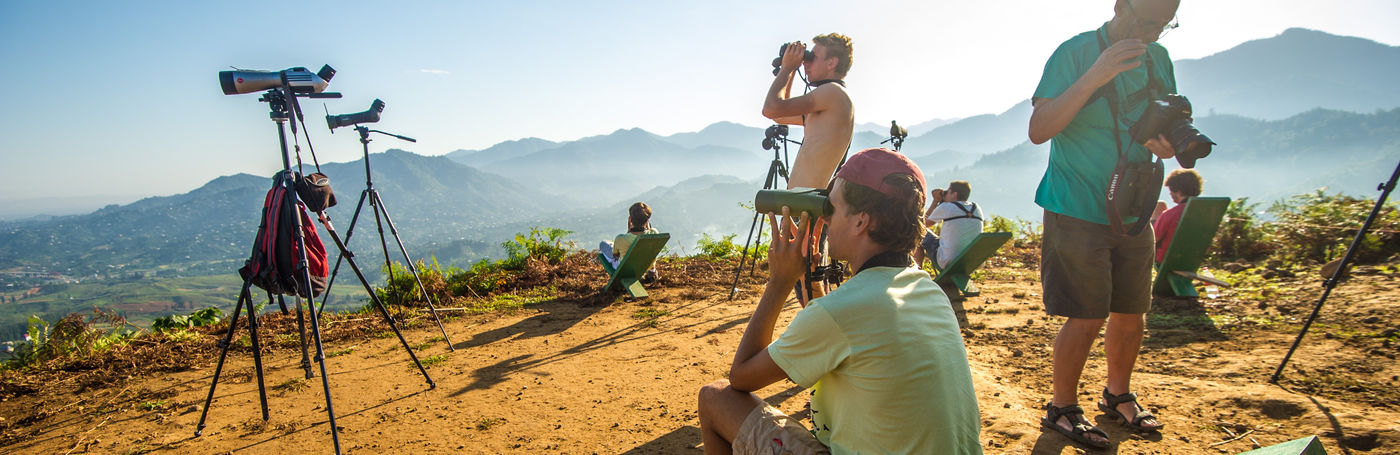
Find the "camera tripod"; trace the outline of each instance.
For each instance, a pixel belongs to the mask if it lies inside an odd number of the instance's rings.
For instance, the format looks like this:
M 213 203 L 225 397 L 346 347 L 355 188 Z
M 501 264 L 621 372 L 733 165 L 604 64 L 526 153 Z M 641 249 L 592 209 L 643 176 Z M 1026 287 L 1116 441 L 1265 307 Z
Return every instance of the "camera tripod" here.
M 777 189 L 778 177 L 782 178 L 784 182 L 788 181 L 787 150 L 787 144 L 792 143 L 801 144 L 801 142 L 792 140 L 787 137 L 789 130 L 787 125 L 772 125 L 765 132 L 765 138 L 762 144 L 765 149 L 771 149 L 774 155 L 765 178 L 763 189 Z M 737 291 L 737 287 L 751 242 L 756 250 L 761 242 L 764 227 L 760 220 L 762 215 L 756 210 L 754 215 L 744 248 L 741 252 L 741 261 L 736 270 L 728 300 L 732 300 Z M 756 265 L 757 257 L 750 264 L 750 272 L 752 277 Z M 755 239 L 755 230 L 757 230 L 757 239 Z M 781 149 L 782 158 L 778 157 Z
M 284 70 L 281 75 L 281 87 L 269 90 L 258 100 L 268 103 L 271 110 L 270 117 L 277 125 L 284 169 L 277 174 L 274 185 L 283 187 L 287 195 L 283 200 L 282 207 L 268 207 L 293 212 L 295 244 L 301 253 L 295 259 L 298 263 L 296 270 L 300 281 L 293 292 L 309 299 L 314 296 L 306 251 L 306 241 L 303 235 L 302 205 L 295 188 L 285 130 L 289 115 L 289 106 L 301 120 L 301 110 L 296 100 L 297 96 L 321 98 L 339 97 L 339 94 L 295 93 Z M 249 322 L 248 327 L 258 384 L 260 402 L 263 420 L 268 420 L 269 416 L 260 351 L 261 345 L 257 330 L 257 316 L 251 297 L 252 275 L 243 284 L 225 336 L 219 343 L 221 351 L 196 431 L 195 436 L 201 435 L 237 325 L 240 314 L 246 306 Z M 320 221 L 368 293 L 374 305 L 390 326 L 427 382 L 431 390 L 435 385 L 400 331 L 396 322 L 376 295 L 343 243 L 334 230 L 325 212 L 317 212 Z M 315 359 L 320 366 L 323 389 L 335 453 L 341 453 L 335 414 L 331 397 L 318 316 L 314 308 L 308 308 L 316 354 Z M 300 319 L 301 307 L 299 298 L 297 308 L 300 328 L 304 326 Z M 261 256 L 255 246 L 254 258 Z M 296 124 L 293 120 L 292 129 L 296 135 Z M 260 225 L 259 232 L 268 226 Z
M 419 290 L 422 294 L 434 319 L 437 324 L 450 351 L 456 352 L 436 311 L 435 305 L 401 239 L 396 226 L 389 215 L 388 210 L 373 183 L 368 147 L 369 133 L 373 132 L 382 134 L 411 142 L 417 142 L 413 138 L 371 129 L 357 124 L 354 129 L 359 135 L 363 148 L 366 182 L 366 187 L 362 192 L 343 241 L 348 243 L 352 236 L 359 217 L 366 201 L 368 201 L 375 218 L 388 275 L 388 283 L 394 283 L 394 275 L 390 260 L 384 228 L 384 224 L 388 225 L 390 232 L 405 260 L 407 268 L 414 278 Z M 348 257 L 343 253 L 338 259 L 327 283 L 327 287 L 320 306 L 316 311 L 319 313 L 323 311 L 342 261 Z
M 1400 177 L 1400 162 L 1387 182 L 1380 183 L 1377 188 L 1381 193 L 1377 200 L 1375 205 L 1345 253 L 1335 272 L 1324 281 L 1324 290 L 1316 305 L 1291 346 L 1269 381 L 1276 384 L 1281 377 L 1285 367 L 1294 353 L 1298 348 L 1304 336 L 1309 330 L 1311 325 L 1318 316 L 1324 303 L 1332 291 L 1347 271 L 1348 266 L 1373 223 L 1384 207 L 1389 195 L 1395 188 Z

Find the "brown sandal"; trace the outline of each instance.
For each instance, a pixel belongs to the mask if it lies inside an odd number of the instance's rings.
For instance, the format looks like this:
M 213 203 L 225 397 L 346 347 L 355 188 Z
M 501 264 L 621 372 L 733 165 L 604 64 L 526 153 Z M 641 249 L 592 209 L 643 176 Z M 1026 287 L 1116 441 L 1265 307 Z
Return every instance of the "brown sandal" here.
M 1161 430 L 1165 425 L 1156 418 L 1154 414 L 1138 403 L 1136 394 L 1131 392 L 1113 396 L 1106 387 L 1103 392 L 1104 401 L 1097 404 L 1099 409 L 1131 428 L 1138 431 L 1152 432 Z M 1116 408 L 1127 402 L 1132 402 L 1140 411 L 1130 419 Z M 1157 426 L 1143 426 L 1143 422 L 1150 419 L 1157 421 Z
M 1072 405 L 1061 407 L 1057 407 L 1048 402 L 1044 408 L 1048 411 L 1046 417 L 1042 418 L 1042 428 L 1052 429 L 1081 444 L 1098 449 L 1109 448 L 1108 434 L 1102 430 L 1094 426 L 1083 416 L 1084 411 L 1079 405 Z M 1057 424 L 1059 417 L 1065 417 L 1072 427 L 1067 429 Z M 1103 441 L 1094 440 L 1088 437 L 1089 433 L 1097 434 L 1103 437 Z

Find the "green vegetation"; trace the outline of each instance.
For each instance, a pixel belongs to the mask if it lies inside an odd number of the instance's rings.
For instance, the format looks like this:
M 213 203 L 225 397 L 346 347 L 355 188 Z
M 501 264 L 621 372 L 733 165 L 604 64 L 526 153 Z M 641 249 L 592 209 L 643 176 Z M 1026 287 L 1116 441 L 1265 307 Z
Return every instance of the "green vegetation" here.
M 707 258 L 713 261 L 717 260 L 739 258 L 745 246 L 734 243 L 737 234 L 730 234 L 718 239 L 713 238 L 708 234 L 703 234 L 697 242 L 697 248 L 699 256 Z M 745 260 L 763 261 L 767 259 L 769 244 L 769 237 L 765 236 L 764 240 L 756 245 L 750 245 Z
M 42 362 L 80 360 L 93 354 L 126 345 L 135 337 L 136 332 L 128 330 L 129 323 L 119 315 L 96 309 L 89 318 L 76 313 L 64 317 L 51 326 L 38 317 L 30 317 L 28 324 L 28 340 L 17 343 L 11 357 L 3 363 L 4 368 L 20 369 Z
M 446 361 L 449 356 L 446 354 L 438 354 L 440 355 L 435 355 L 424 358 L 421 362 L 422 366 L 426 368 L 434 366 L 442 363 Z
M 643 327 L 653 328 L 659 326 L 659 318 L 672 314 L 669 311 L 652 308 L 642 308 L 633 313 L 632 317 L 635 319 L 639 319 L 643 320 L 639 325 Z
M 478 430 L 486 431 L 495 426 L 506 422 L 506 419 L 502 418 L 496 418 L 484 417 L 479 419 L 475 427 Z
M 1318 191 L 1297 195 L 1274 203 L 1265 213 L 1273 217 L 1273 221 L 1262 221 L 1256 218 L 1258 204 L 1250 204 L 1246 197 L 1231 202 L 1214 243 L 1209 262 L 1216 266 L 1231 262 L 1253 263 L 1262 260 L 1273 264 L 1275 268 L 1320 263 L 1340 258 L 1347 249 L 1375 204 L 1375 199 L 1364 199 Z M 1359 246 L 1355 260 L 1359 263 L 1374 263 L 1388 260 L 1400 252 L 1400 212 L 1392 202 L 1379 215 Z
M 188 315 L 175 315 L 158 318 L 153 321 L 152 326 L 152 331 L 162 332 L 199 327 L 216 324 L 222 320 L 224 315 L 223 312 L 216 307 L 211 307 L 196 311 Z

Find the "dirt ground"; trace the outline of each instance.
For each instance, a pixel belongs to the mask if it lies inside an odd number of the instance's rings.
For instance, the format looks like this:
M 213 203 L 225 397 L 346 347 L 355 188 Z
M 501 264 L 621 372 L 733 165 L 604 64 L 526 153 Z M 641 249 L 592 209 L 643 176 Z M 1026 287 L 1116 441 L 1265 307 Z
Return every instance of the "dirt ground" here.
M 327 345 L 330 388 L 343 450 L 353 453 L 700 453 L 695 393 L 701 385 L 723 376 L 761 288 L 762 271 L 728 301 L 729 283 L 657 287 L 650 298 L 589 307 L 566 301 L 543 302 L 517 311 L 456 318 L 445 323 L 454 353 L 432 323 L 404 331 L 437 386 L 430 389 L 395 337 L 380 335 L 339 339 Z M 1101 350 L 1090 359 L 1080 397 L 1091 419 L 1107 431 L 1114 443 L 1105 453 L 1236 453 L 1316 434 L 1332 454 L 1400 453 L 1400 340 L 1394 315 L 1400 304 L 1400 275 L 1395 264 L 1361 269 L 1335 290 L 1277 386 L 1268 381 L 1323 289 L 1316 275 L 1281 272 L 1266 280 L 1226 290 L 1216 299 L 1157 299 L 1149 316 L 1149 332 L 1133 382 L 1144 403 L 1155 410 L 1167 427 L 1159 434 L 1133 434 L 1093 408 L 1105 374 Z M 305 381 L 296 349 L 271 349 L 265 361 L 270 420 L 261 420 L 252 359 L 247 351 L 230 353 L 202 437 L 193 436 L 215 367 L 211 360 L 186 371 L 132 377 L 107 388 L 60 384 L 0 401 L 3 453 L 280 453 L 331 452 L 332 445 L 320 375 Z M 982 294 L 954 305 L 965 311 L 968 325 L 964 331 L 980 404 L 986 453 L 1084 453 L 1060 434 L 1039 429 L 1040 407 L 1049 397 L 1049 347 L 1061 321 L 1043 315 L 1033 257 L 1024 252 L 997 258 L 979 277 Z M 787 381 L 760 391 L 771 404 L 802 418 L 808 393 Z M 778 326 L 783 328 L 799 307 L 790 301 Z

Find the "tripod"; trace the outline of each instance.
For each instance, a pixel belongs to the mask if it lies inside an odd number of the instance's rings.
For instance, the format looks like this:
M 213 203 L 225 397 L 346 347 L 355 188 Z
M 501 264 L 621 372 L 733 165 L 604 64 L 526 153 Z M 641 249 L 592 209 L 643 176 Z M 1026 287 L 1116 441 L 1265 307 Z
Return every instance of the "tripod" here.
M 762 144 L 765 149 L 771 149 L 774 155 L 765 178 L 764 190 L 777 188 L 777 180 L 780 176 L 785 183 L 789 178 L 786 164 L 787 154 L 787 144 L 792 143 L 801 144 L 801 142 L 789 139 L 787 135 L 790 129 L 785 125 L 772 125 L 765 132 L 766 136 Z M 736 270 L 728 300 L 732 300 L 737 290 L 738 283 L 751 241 L 755 248 L 760 244 L 764 226 L 760 223 L 761 215 L 756 209 L 741 257 L 741 261 Z M 756 266 L 757 257 L 750 263 L 752 275 Z M 753 237 L 757 229 L 757 240 Z M 778 158 L 781 149 L 782 159 Z
M 408 269 L 415 279 L 418 289 L 422 294 L 439 328 L 450 351 L 456 352 L 438 316 L 431 296 L 424 285 L 413 261 L 410 257 L 386 208 L 378 190 L 374 187 L 368 151 L 369 133 L 374 132 L 415 143 L 416 139 L 377 130 L 372 130 L 357 124 L 354 129 L 358 132 L 363 148 L 366 179 L 366 187 L 361 194 L 344 239 L 347 244 L 353 235 L 356 224 L 366 201 L 368 200 L 375 218 L 385 262 L 389 276 L 388 283 L 393 283 L 394 279 L 393 269 L 391 265 L 384 230 L 384 224 L 388 224 L 390 232 L 405 260 Z M 327 284 L 327 288 L 317 313 L 323 311 L 342 261 L 347 256 L 343 254 L 338 258 Z
M 1275 372 L 1270 379 L 1270 383 L 1277 383 L 1281 376 L 1286 365 L 1300 344 L 1303 338 L 1318 315 L 1325 301 L 1345 273 L 1358 247 L 1364 239 L 1367 232 L 1384 206 L 1390 193 L 1395 189 L 1397 182 L 1400 177 L 1400 163 L 1397 163 L 1397 167 L 1387 182 L 1383 182 L 1376 187 L 1381 193 L 1373 209 L 1364 222 L 1335 271 L 1324 283 L 1324 291 L 1312 312 L 1304 324 L 1300 332 Z
M 283 210 L 292 214 L 295 242 L 298 251 L 296 271 L 298 279 L 293 293 L 309 299 L 314 296 L 305 239 L 303 235 L 301 204 L 294 185 L 295 178 L 291 170 L 285 128 L 289 115 L 289 105 L 301 120 L 301 111 L 296 101 L 296 96 L 317 97 L 338 97 L 338 94 L 295 93 L 288 81 L 287 72 L 280 73 L 281 87 L 269 90 L 258 100 L 268 103 L 271 111 L 270 116 L 277 126 L 284 168 L 276 176 L 274 186 L 280 186 L 285 193 L 280 206 L 267 207 L 267 210 Z M 267 421 L 269 417 L 260 351 L 261 344 L 257 332 L 257 316 L 251 300 L 252 274 L 245 279 L 225 337 L 218 343 L 221 349 L 219 359 L 195 434 L 196 438 L 201 435 L 228 352 L 237 326 L 239 315 L 246 306 L 248 312 L 248 327 L 257 378 L 262 416 Z M 431 390 L 435 385 L 400 331 L 396 322 L 376 295 L 331 225 L 329 218 L 322 212 L 317 212 L 318 217 L 368 293 L 373 303 L 391 327 L 427 382 Z M 341 453 L 335 414 L 331 397 L 317 312 L 308 308 L 316 354 L 314 358 L 320 367 L 324 395 L 335 452 Z M 252 258 L 259 261 L 262 255 L 256 246 Z M 259 233 L 267 228 L 265 215 Z M 298 299 L 297 310 L 300 324 L 301 305 Z M 292 122 L 292 131 L 296 135 L 296 123 Z
M 879 144 L 891 143 L 897 153 L 902 150 L 902 145 L 907 137 L 908 133 L 907 129 L 898 125 L 895 120 L 891 120 L 890 137 Z

